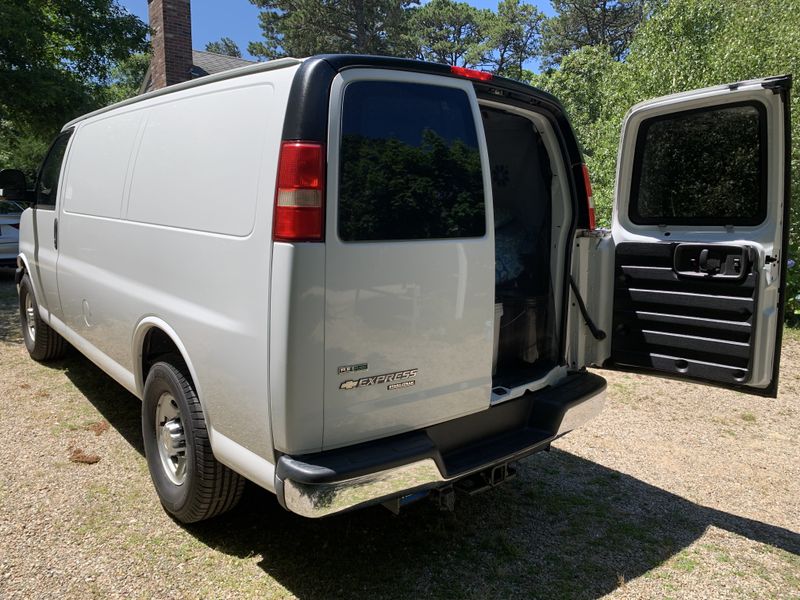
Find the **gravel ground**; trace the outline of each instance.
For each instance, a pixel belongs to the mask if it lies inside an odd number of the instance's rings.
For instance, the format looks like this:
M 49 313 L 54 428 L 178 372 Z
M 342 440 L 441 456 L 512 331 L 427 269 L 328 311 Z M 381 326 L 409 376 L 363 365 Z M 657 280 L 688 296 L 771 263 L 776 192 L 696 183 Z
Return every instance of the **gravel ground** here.
M 797 447 L 800 334 L 790 333 L 784 345 L 781 393 L 777 400 L 760 399 L 704 387 L 627 374 L 609 374 L 609 401 L 602 417 L 558 442 L 553 450 L 524 460 L 518 478 L 490 493 L 458 500 L 454 514 L 440 513 L 427 501 L 411 506 L 397 517 L 380 507 L 314 522 L 284 512 L 269 494 L 252 487 L 236 511 L 208 523 L 187 527 L 176 524 L 161 510 L 149 480 L 139 433 L 139 402 L 77 353 L 46 367 L 29 360 L 17 332 L 15 288 L 10 274 L 0 274 L 0 547 L 0 598 L 181 597 L 236 598 L 426 597 L 625 598 L 800 598 L 800 454 Z

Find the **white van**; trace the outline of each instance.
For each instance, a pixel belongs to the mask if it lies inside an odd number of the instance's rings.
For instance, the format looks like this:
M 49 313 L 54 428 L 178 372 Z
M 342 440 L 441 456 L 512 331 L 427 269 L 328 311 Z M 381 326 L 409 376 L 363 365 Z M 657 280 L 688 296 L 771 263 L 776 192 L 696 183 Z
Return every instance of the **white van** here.
M 789 196 L 789 77 L 763 79 L 676 95 L 635 106 L 624 120 L 612 231 L 595 230 L 590 186 L 577 141 L 559 101 L 535 88 L 473 70 L 381 57 L 335 55 L 272 61 L 170 87 L 101 110 L 67 124 L 49 151 L 35 186 L 35 207 L 22 215 L 18 278 L 22 327 L 28 351 L 37 360 L 56 359 L 71 344 L 143 401 L 142 426 L 148 465 L 161 502 L 176 519 L 191 523 L 230 509 L 240 497 L 246 478 L 275 493 L 282 506 L 304 516 L 317 517 L 380 502 L 394 509 L 428 494 L 449 506 L 455 489 L 472 493 L 493 486 L 513 474 L 512 462 L 538 451 L 600 411 L 606 382 L 586 366 L 654 372 L 772 397 L 776 392 L 783 313 Z

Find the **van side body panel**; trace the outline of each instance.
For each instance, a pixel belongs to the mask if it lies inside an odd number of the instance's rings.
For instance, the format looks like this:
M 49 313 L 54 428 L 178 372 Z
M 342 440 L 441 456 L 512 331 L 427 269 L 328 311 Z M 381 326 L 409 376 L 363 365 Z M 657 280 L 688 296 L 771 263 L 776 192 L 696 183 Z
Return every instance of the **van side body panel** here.
M 273 440 L 276 449 L 282 452 L 302 454 L 321 450 L 323 431 L 323 386 L 325 335 L 324 309 L 325 303 L 325 245 L 317 243 L 305 243 L 293 244 L 274 242 L 273 248 L 270 305 L 270 353 L 269 376 Z
M 194 367 L 195 382 L 214 443 L 216 431 L 265 461 L 273 459 L 268 396 L 268 329 L 272 207 L 282 119 L 295 66 L 188 89 L 127 106 L 80 123 L 67 172 L 60 230 L 59 288 L 64 303 L 66 328 L 83 340 L 95 350 L 126 371 L 141 395 L 141 337 L 134 332 L 144 319 L 158 319 L 168 324 Z M 117 187 L 88 185 L 89 170 L 80 171 L 82 160 L 104 173 L 125 174 Z M 235 452 L 225 452 L 224 462 L 236 470 Z M 125 135 L 112 135 L 116 119 Z M 102 128 L 108 126 L 109 134 L 103 139 Z

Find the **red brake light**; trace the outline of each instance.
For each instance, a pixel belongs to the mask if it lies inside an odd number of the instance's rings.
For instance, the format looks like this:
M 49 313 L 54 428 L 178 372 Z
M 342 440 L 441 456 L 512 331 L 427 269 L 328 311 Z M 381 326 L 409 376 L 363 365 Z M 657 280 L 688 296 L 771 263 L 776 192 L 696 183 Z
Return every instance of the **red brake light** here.
M 276 187 L 273 239 L 277 241 L 323 241 L 324 211 L 324 174 L 325 162 L 322 143 L 285 141 L 281 143 Z
M 483 81 L 488 81 L 494 78 L 492 74 L 484 71 L 451 65 L 450 70 L 452 74 L 472 79 Z
M 586 164 L 582 162 L 581 167 L 587 199 L 587 205 L 589 225 L 589 230 L 594 230 L 596 227 L 596 219 L 595 208 L 593 200 L 593 195 L 589 172 Z

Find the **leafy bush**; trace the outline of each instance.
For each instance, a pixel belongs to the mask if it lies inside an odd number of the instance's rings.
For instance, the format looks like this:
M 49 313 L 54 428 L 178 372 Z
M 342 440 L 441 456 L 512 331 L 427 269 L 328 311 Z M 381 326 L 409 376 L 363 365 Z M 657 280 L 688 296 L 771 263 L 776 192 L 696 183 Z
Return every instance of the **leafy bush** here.
M 645 99 L 707 86 L 788 73 L 800 76 L 800 0 L 738 0 L 734 3 L 715 0 L 672 0 L 666 4 L 657 7 L 652 16 L 638 28 L 625 62 L 615 62 L 603 47 L 583 48 L 567 57 L 559 70 L 533 77 L 532 83 L 550 91 L 564 101 L 586 150 L 587 160 L 592 176 L 599 223 L 608 227 L 610 221 L 619 133 L 624 115 L 631 106 Z M 789 264 L 787 319 L 791 324 L 800 324 L 800 267 L 793 267 L 800 248 L 800 206 L 794 203 L 790 225 L 789 256 L 783 258 Z M 795 93 L 792 99 L 792 183 L 794 191 L 800 188 L 800 94 Z

